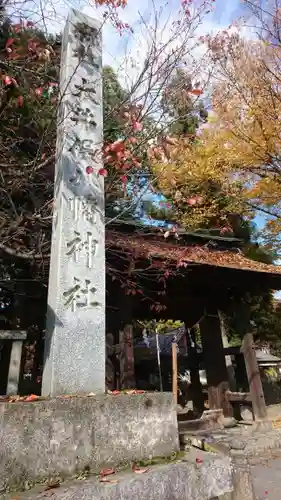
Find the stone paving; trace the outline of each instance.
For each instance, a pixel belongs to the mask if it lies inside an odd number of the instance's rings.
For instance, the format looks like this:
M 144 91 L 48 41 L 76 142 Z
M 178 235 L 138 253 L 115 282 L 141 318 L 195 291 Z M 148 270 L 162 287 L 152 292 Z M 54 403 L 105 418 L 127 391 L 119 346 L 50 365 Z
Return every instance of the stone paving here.
M 252 474 L 254 489 L 256 497 L 256 500 L 280 500 L 281 496 L 281 458 L 276 459 L 271 459 L 264 463 L 259 464 L 252 467 Z

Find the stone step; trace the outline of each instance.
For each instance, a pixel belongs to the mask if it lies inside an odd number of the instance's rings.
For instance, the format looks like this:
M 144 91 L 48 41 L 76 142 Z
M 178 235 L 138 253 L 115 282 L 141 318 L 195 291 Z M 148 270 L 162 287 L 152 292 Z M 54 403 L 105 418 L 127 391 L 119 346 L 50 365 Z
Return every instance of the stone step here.
M 24 493 L 7 494 L 0 500 L 11 500 L 15 498 L 19 500 L 44 500 L 50 495 L 52 500 L 120 500 L 170 500 L 174 497 L 178 500 L 209 500 L 222 497 L 232 491 L 231 461 L 228 457 L 216 456 L 193 449 L 183 460 L 163 465 L 151 466 L 147 472 L 138 474 L 131 471 L 124 471 L 108 477 L 109 481 L 117 481 L 110 483 L 101 483 L 97 477 L 92 477 L 82 480 L 66 481 L 57 488 L 46 491 L 46 487 L 40 486 Z M 198 455 L 202 456 L 199 463 Z

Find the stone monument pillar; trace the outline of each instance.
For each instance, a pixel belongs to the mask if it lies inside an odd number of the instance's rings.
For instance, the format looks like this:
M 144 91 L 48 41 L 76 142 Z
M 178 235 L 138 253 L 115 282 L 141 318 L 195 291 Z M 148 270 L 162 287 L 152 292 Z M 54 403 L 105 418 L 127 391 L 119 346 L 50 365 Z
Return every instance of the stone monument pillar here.
M 50 395 L 97 392 L 105 392 L 105 258 L 104 195 L 103 176 L 98 174 L 102 166 L 101 153 L 103 128 L 102 115 L 102 63 L 101 26 L 99 22 L 73 10 L 70 14 L 63 34 L 61 58 L 60 93 L 56 151 L 57 155 L 56 164 L 54 196 L 54 212 L 48 298 L 48 302 L 42 394 L 46 396 Z

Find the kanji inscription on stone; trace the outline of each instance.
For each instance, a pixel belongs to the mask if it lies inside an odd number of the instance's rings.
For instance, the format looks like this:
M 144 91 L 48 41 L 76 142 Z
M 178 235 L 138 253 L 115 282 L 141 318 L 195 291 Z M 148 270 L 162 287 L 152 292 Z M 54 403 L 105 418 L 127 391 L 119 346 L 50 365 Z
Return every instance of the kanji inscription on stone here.
M 102 166 L 103 127 L 102 96 L 102 58 L 101 23 L 72 9 L 66 24 L 62 41 L 60 92 L 57 135 L 57 154 L 54 197 L 54 212 L 52 236 L 44 365 L 42 387 L 42 394 L 54 396 L 59 394 L 99 392 L 105 392 L 105 255 L 104 192 L 103 177 L 98 174 Z
M 92 286 L 90 279 L 85 279 L 83 283 L 79 278 L 73 277 L 73 285 L 70 289 L 63 293 L 65 300 L 65 304 L 66 308 L 71 307 L 74 313 L 78 308 L 87 308 L 92 307 L 100 305 L 93 297 L 96 291 L 96 287 Z
M 78 263 L 80 259 L 86 256 L 87 267 L 92 268 L 95 256 L 97 251 L 98 245 L 98 240 L 94 238 L 92 232 L 88 231 L 86 235 L 82 235 L 79 231 L 74 231 L 73 237 L 71 241 L 67 242 L 67 255 L 72 255 L 76 263 Z

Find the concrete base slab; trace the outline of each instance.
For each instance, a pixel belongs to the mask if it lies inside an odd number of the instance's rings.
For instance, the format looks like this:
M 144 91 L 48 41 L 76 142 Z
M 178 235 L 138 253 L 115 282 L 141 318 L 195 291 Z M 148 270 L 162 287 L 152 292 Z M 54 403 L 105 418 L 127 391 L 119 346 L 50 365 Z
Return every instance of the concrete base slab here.
M 93 473 L 98 473 L 102 468 L 129 464 L 133 461 L 155 457 L 167 457 L 179 451 L 179 443 L 176 412 L 171 393 L 148 393 L 141 395 L 131 395 L 58 398 L 36 402 L 20 403 L 0 403 L 0 492 L 21 490 L 27 484 L 36 484 L 56 475 L 62 478 L 71 477 L 87 468 Z
M 165 465 L 151 467 L 147 472 L 140 474 L 130 472 L 123 472 L 107 478 L 117 483 L 102 483 L 95 476 L 85 480 L 79 480 L 62 483 L 60 487 L 48 491 L 42 486 L 21 494 L 16 494 L 17 500 L 40 500 L 51 494 L 51 500 L 128 500 L 208 500 L 218 498 L 228 494 L 232 489 L 231 463 L 229 457 L 217 457 L 205 453 L 203 463 L 196 463 L 195 455 L 190 455 L 183 461 Z M 15 498 L 15 494 L 5 496 L 4 500 Z

